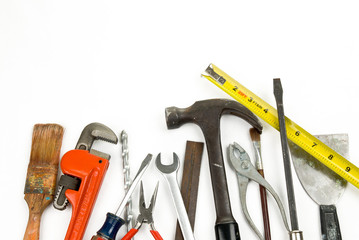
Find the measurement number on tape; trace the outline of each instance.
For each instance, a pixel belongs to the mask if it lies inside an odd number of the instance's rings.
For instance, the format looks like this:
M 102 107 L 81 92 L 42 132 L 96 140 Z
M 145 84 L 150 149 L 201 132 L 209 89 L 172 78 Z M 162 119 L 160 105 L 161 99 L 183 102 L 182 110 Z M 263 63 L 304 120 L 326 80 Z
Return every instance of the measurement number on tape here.
M 335 172 L 358 188 L 359 188 L 359 168 L 357 167 L 339 154 L 320 141 L 308 132 L 286 117 L 285 118 L 288 138 L 296 144 Z M 239 102 L 245 106 L 259 117 L 276 129 L 279 130 L 279 124 L 277 110 L 228 75 L 213 64 L 211 64 L 202 75 L 220 88 Z

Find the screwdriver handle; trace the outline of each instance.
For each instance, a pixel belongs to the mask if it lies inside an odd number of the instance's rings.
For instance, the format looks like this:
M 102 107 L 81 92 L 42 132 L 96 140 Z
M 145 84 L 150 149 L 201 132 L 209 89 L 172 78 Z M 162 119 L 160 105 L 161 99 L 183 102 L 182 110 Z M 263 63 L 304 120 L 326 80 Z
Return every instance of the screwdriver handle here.
M 96 236 L 93 236 L 91 240 L 115 240 L 117 232 L 125 222 L 124 220 L 116 215 L 111 213 L 107 213 L 105 222 L 104 223 L 100 230 L 98 231 Z

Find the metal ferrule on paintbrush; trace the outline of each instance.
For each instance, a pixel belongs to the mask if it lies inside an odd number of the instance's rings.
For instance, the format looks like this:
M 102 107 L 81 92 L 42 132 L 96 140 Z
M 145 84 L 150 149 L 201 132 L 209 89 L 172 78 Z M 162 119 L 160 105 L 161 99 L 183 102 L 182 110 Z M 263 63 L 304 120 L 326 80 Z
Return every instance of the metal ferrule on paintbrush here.
M 252 142 L 254 148 L 255 158 L 255 166 L 257 170 L 263 170 L 263 165 L 261 153 L 261 143 L 259 137 L 259 133 L 256 134 L 251 133 L 256 130 L 252 128 L 250 134 L 251 134 Z M 258 134 L 258 136 L 256 135 Z

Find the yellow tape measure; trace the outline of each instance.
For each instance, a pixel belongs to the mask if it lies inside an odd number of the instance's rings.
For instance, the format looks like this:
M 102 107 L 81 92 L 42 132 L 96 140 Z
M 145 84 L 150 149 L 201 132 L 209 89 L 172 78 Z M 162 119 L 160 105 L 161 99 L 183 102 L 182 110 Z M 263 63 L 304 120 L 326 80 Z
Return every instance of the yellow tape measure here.
M 358 188 L 359 188 L 359 168 L 340 155 L 289 119 L 290 118 L 285 117 L 288 138 L 339 175 Z M 255 114 L 276 129 L 279 130 L 279 123 L 277 114 L 277 110 L 250 91 L 217 67 L 211 64 L 202 75 L 227 93 L 240 103 L 245 106 Z

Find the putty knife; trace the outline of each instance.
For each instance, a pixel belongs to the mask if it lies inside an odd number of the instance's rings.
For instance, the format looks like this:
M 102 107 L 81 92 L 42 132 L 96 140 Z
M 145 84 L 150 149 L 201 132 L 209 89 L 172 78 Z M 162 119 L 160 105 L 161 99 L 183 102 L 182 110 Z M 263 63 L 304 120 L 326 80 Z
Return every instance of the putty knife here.
M 347 185 L 347 181 L 331 170 L 292 142 L 289 143 L 293 163 L 298 177 L 303 187 L 307 193 L 320 207 L 320 214 L 322 237 L 323 240 L 340 240 L 342 239 L 335 205 L 343 193 Z M 316 135 L 317 138 L 347 159 L 349 158 L 348 134 L 334 134 L 332 135 Z

